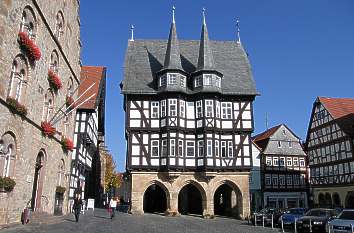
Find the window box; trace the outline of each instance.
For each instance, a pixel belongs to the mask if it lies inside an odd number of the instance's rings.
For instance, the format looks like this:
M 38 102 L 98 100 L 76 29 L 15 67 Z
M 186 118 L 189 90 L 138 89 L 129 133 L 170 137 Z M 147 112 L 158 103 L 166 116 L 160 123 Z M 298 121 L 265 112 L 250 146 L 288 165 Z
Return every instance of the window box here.
M 72 151 L 74 147 L 74 145 L 71 139 L 66 137 L 62 137 L 61 142 L 63 150 L 67 152 L 68 151 Z
M 16 99 L 9 97 L 7 97 L 6 101 L 7 103 L 10 107 L 11 111 L 12 111 L 22 116 L 26 116 L 28 112 L 27 113 L 27 108 L 23 105 L 19 103 Z
M 51 88 L 55 90 L 56 91 L 60 89 L 61 89 L 62 85 L 62 83 L 59 77 L 54 71 L 50 70 L 48 72 L 48 80 Z
M 19 32 L 18 37 L 18 41 L 20 45 L 20 46 L 26 53 L 30 60 L 35 61 L 35 60 L 37 61 L 41 58 L 41 54 L 40 50 L 33 40 L 31 40 L 26 32 Z
M 12 179 L 9 177 L 0 177 L 0 189 L 1 189 L 6 192 L 11 192 L 14 188 L 16 184 L 16 182 Z
M 44 122 L 41 123 L 42 133 L 46 136 L 52 136 L 50 137 L 54 136 L 54 135 L 56 132 L 55 126 L 54 128 L 49 122 L 44 121 Z

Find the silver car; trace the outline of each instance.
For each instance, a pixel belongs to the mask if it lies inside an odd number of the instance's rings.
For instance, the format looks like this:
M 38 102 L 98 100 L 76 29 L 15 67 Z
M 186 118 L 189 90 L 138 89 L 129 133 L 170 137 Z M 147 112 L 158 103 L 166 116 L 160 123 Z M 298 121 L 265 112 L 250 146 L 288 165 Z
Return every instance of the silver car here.
M 352 233 L 354 229 L 354 209 L 344 209 L 337 217 L 332 220 L 328 222 L 329 228 L 331 233 Z

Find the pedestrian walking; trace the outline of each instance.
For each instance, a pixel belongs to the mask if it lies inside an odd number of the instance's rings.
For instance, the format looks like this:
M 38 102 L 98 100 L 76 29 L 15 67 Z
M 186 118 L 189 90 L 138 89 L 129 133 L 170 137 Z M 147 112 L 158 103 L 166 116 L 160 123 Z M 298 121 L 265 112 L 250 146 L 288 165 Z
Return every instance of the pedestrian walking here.
M 73 206 L 75 217 L 76 222 L 80 221 L 79 220 L 79 216 L 81 211 L 82 203 L 81 197 L 80 194 L 76 194 L 76 196 L 74 200 L 74 204 Z
M 117 202 L 115 198 L 113 198 L 110 200 L 109 207 L 111 210 L 111 218 L 112 220 L 115 215 L 115 210 L 117 206 Z

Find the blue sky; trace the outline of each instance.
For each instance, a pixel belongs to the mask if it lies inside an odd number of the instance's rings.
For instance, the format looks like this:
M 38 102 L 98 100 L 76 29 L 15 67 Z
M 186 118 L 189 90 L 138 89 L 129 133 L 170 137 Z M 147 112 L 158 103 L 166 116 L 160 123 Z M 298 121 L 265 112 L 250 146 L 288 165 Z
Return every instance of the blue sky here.
M 176 22 L 178 37 L 182 39 L 199 39 L 202 24 L 201 9 L 205 6 L 209 37 L 213 40 L 236 40 L 235 18 L 240 17 L 242 42 L 249 56 L 257 89 L 261 95 L 257 97 L 254 105 L 255 125 L 255 134 L 265 130 L 265 115 L 268 114 L 269 127 L 284 122 L 301 138 L 305 138 L 312 105 L 317 96 L 340 97 L 354 97 L 354 1 L 350 0 L 335 1 L 331 0 L 298 0 L 294 1 L 274 0 L 261 1 L 251 0 L 246 1 L 234 0 L 203 1 L 199 0 L 178 0 L 174 1 L 158 0 L 145 1 L 141 0 L 117 1 L 118 0 L 90 1 L 81 1 L 81 35 L 83 43 L 82 58 L 84 65 L 102 65 L 107 67 L 106 126 L 106 144 L 113 154 L 120 172 L 125 169 L 125 151 L 123 97 L 120 93 L 119 84 L 123 77 L 124 56 L 130 34 L 130 25 L 135 24 L 135 39 L 167 39 L 171 17 L 172 4 L 176 6 Z

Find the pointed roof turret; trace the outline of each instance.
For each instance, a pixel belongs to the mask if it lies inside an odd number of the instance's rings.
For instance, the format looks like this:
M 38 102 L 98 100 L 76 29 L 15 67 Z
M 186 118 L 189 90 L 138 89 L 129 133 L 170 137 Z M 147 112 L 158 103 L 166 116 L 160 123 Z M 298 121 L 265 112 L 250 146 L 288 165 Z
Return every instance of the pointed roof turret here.
M 168 42 L 165 56 L 164 65 L 162 70 L 180 70 L 184 72 L 184 71 L 181 64 L 180 52 L 176 29 L 175 18 L 175 7 L 173 7 L 173 10 L 172 21 L 170 29 Z
M 207 70 L 211 71 L 215 70 L 215 66 L 212 52 L 211 45 L 208 34 L 205 17 L 205 10 L 203 7 L 203 24 L 202 29 L 200 42 L 199 53 L 197 71 Z

